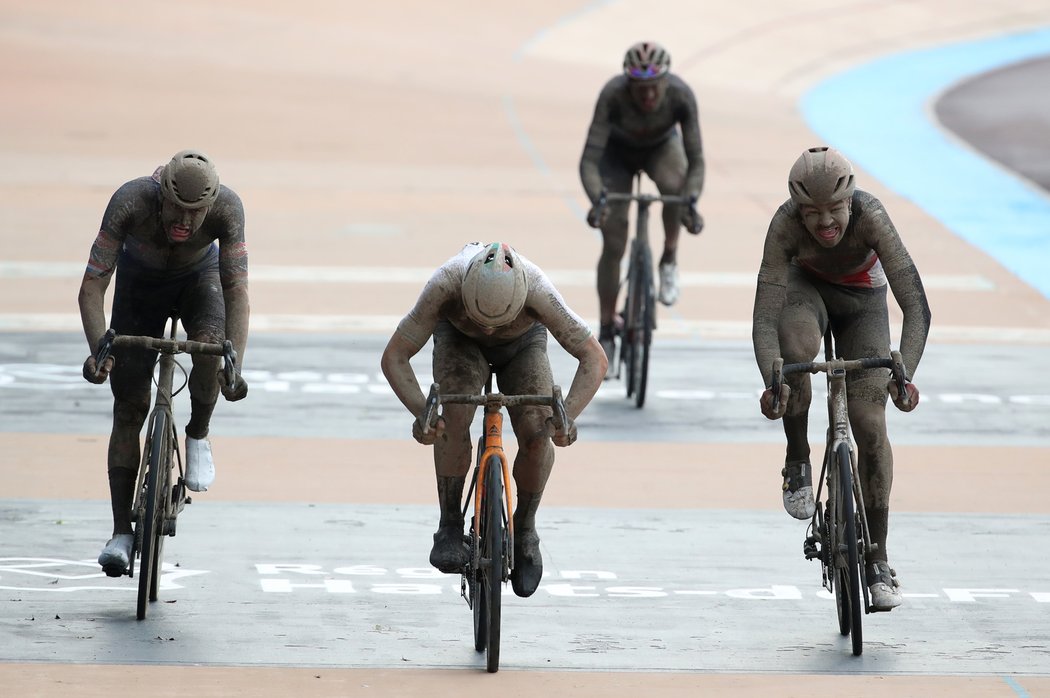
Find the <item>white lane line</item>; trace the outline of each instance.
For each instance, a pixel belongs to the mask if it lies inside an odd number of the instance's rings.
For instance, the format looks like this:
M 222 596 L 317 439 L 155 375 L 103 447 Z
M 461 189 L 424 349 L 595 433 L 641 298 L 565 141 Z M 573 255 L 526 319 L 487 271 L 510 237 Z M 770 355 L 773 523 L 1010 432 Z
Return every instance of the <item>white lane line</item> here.
M 252 265 L 250 269 L 251 282 L 276 283 L 411 284 L 422 286 L 433 273 L 433 268 L 411 267 L 277 266 L 271 265 Z M 81 278 L 85 267 L 84 263 L 68 262 L 0 261 L 0 279 L 12 279 Z M 754 288 L 757 272 L 690 272 L 682 271 L 678 282 L 685 287 L 742 288 Z M 926 288 L 947 291 L 988 291 L 996 289 L 994 283 L 980 275 L 927 275 L 922 278 Z M 556 286 L 593 286 L 595 282 L 595 269 L 547 269 L 547 274 Z
M 266 314 L 257 312 L 252 314 L 250 323 L 252 332 L 297 332 L 370 333 L 390 334 L 401 319 L 400 315 L 377 315 Z M 1050 328 L 1028 328 L 973 326 L 942 326 L 934 324 L 929 339 L 934 342 L 952 342 L 998 344 L 1050 344 Z M 749 340 L 751 336 L 751 321 L 684 320 L 660 319 L 657 337 L 685 337 L 712 340 Z M 79 313 L 0 313 L 0 331 L 82 331 Z M 900 339 L 894 334 L 893 342 Z

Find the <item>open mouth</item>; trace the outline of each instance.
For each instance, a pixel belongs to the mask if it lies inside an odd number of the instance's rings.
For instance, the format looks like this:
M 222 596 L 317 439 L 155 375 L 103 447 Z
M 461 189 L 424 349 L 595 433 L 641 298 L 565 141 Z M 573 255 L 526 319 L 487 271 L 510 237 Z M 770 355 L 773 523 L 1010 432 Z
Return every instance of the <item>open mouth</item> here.
M 817 234 L 822 240 L 831 241 L 835 240 L 839 234 L 839 227 L 832 227 L 830 228 L 823 228 L 816 230 Z
M 172 226 L 169 235 L 170 239 L 177 242 L 181 242 L 184 241 L 190 237 L 191 231 L 189 228 L 182 226 Z

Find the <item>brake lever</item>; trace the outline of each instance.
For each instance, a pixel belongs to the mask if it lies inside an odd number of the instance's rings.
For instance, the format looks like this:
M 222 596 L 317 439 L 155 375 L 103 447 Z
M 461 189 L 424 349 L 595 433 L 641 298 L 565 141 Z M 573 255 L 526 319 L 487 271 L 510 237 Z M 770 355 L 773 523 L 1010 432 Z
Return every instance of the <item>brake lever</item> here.
M 771 405 L 774 411 L 778 411 L 780 404 L 780 399 L 781 385 L 783 380 L 782 371 L 784 362 L 782 358 L 776 358 L 773 363 L 772 372 L 772 380 L 770 388 L 772 395 L 772 400 Z
M 116 331 L 110 327 L 100 341 L 95 354 L 95 366 L 94 375 L 97 376 L 104 363 L 112 354 L 112 345 L 116 335 Z
M 558 433 L 564 433 L 568 420 L 560 386 L 554 385 L 552 391 L 552 411 L 553 409 L 552 421 L 555 428 Z
M 439 383 L 432 383 L 421 420 L 421 428 L 424 435 L 429 433 L 431 428 L 435 427 L 439 416 L 437 412 L 440 402 Z

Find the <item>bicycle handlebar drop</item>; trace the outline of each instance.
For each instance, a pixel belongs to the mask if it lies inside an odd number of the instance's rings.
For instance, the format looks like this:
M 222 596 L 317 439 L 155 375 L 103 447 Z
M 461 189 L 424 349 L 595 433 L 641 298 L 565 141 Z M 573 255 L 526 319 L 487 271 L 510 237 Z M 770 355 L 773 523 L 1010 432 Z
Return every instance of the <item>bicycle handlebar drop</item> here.
M 441 394 L 439 383 L 433 383 L 430 388 L 423 414 L 421 416 L 421 426 L 424 434 L 434 427 L 439 416 L 438 409 L 441 404 L 462 404 L 491 407 L 498 409 L 504 407 L 537 406 L 552 406 L 554 425 L 558 432 L 563 432 L 568 421 L 560 386 L 553 386 L 552 395 L 507 395 L 500 393 L 458 394 Z
M 891 351 L 890 359 L 881 357 L 846 360 L 841 359 L 819 362 L 808 362 L 784 364 L 782 357 L 773 361 L 771 389 L 774 410 L 780 405 L 780 387 L 785 376 L 796 373 L 827 373 L 831 375 L 844 375 L 849 371 L 883 368 L 889 368 L 897 385 L 899 394 L 903 396 L 906 404 L 909 398 L 905 385 L 909 382 L 902 357 L 899 351 Z

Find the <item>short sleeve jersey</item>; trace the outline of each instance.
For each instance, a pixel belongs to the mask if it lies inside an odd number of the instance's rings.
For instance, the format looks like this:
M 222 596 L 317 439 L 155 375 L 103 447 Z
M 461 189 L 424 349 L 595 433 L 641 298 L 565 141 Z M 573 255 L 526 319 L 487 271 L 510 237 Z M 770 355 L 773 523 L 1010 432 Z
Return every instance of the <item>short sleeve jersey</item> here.
M 159 169 L 151 176 L 137 178 L 122 185 L 112 196 L 104 213 L 100 230 L 92 247 L 86 271 L 89 276 L 104 277 L 113 273 L 122 254 L 136 265 L 157 273 L 177 273 L 201 261 L 209 252 L 209 248 L 217 242 L 219 246 L 219 267 L 222 286 L 227 289 L 247 281 L 247 253 L 244 235 L 244 211 L 240 198 L 228 187 L 221 185 L 218 197 L 208 212 L 200 228 L 187 240 L 176 245 L 169 242 L 161 220 L 162 196 L 160 190 Z

